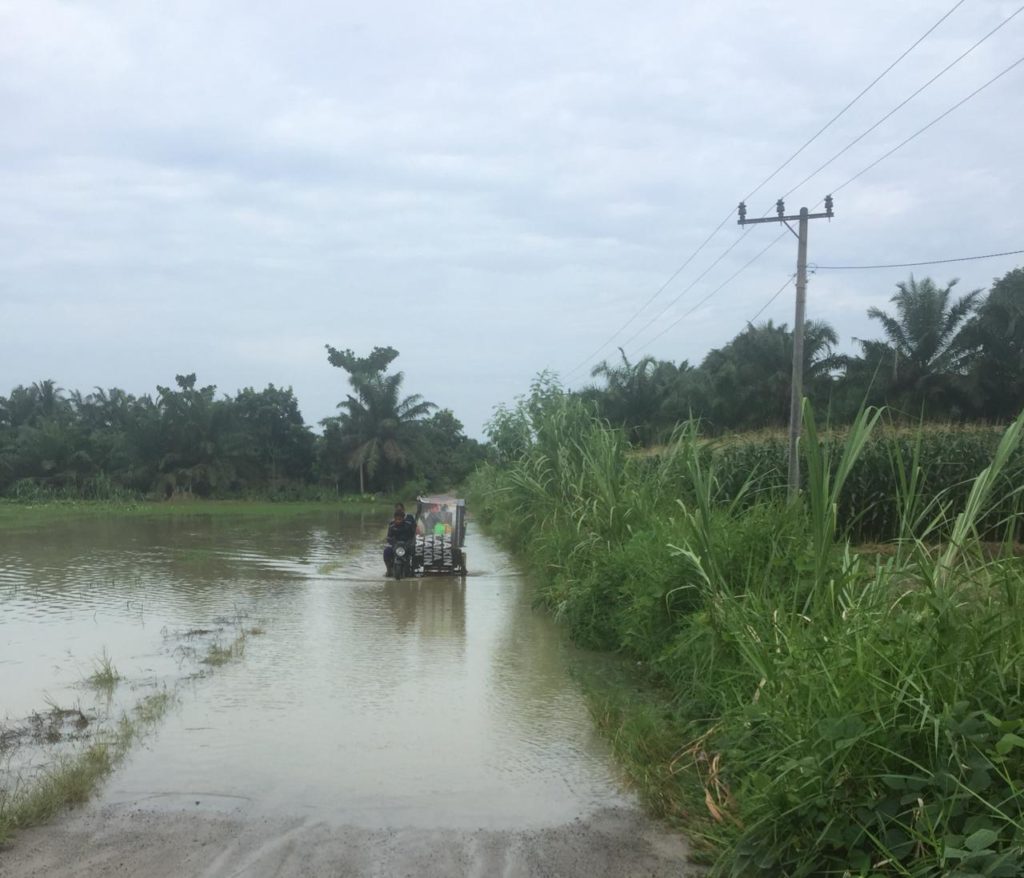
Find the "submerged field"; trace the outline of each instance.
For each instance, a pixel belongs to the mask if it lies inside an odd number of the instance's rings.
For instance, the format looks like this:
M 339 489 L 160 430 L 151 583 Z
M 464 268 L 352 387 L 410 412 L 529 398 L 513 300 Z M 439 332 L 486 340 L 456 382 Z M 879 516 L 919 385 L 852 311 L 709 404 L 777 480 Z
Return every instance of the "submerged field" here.
M 689 427 L 656 456 L 633 456 L 619 431 L 606 428 L 576 404 L 557 400 L 533 415 L 533 439 L 519 458 L 478 472 L 473 489 L 476 509 L 539 574 L 538 599 L 563 620 L 578 643 L 627 657 L 646 682 L 638 690 L 635 672 L 591 673 L 592 710 L 650 803 L 692 835 L 720 875 L 1008 876 L 1024 874 L 1024 562 L 1019 558 L 1022 419 L 1005 431 L 894 433 L 879 429 L 879 412 L 869 412 L 841 436 L 817 437 L 812 418 L 803 441 L 805 489 L 799 502 L 787 503 L 772 440 L 708 443 Z

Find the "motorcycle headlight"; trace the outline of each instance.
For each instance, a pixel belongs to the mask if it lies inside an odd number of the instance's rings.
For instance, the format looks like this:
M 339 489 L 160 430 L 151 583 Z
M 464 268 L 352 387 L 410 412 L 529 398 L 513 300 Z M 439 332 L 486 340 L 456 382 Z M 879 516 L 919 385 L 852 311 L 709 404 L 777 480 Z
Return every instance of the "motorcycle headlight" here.
M 398 557 L 404 557 L 406 554 L 406 550 L 404 546 L 397 546 L 395 552 Z

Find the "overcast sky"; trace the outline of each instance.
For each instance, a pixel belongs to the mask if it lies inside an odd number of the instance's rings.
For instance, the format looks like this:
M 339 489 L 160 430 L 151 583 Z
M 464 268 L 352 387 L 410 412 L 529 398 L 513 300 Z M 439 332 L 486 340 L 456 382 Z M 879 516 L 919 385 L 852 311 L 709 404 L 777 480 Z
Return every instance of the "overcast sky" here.
M 308 424 L 336 413 L 347 376 L 327 363 L 324 344 L 365 353 L 377 344 L 397 347 L 407 389 L 453 410 L 475 436 L 497 403 L 511 401 L 545 367 L 578 387 L 593 364 L 625 342 L 626 353 L 695 362 L 736 335 L 794 271 L 797 242 L 789 235 L 680 321 L 780 233 L 776 225 L 739 229 L 731 219 L 652 304 L 626 325 L 737 204 L 948 10 L 955 0 L 786 0 L 630 0 L 366 3 L 239 0 L 0 0 L 0 392 L 50 377 L 67 390 L 119 387 L 140 395 L 191 371 L 229 396 L 243 387 L 292 386 Z M 811 223 L 809 261 L 822 265 L 906 262 L 1022 249 L 1024 63 L 836 195 L 836 219 Z M 1017 2 L 968 0 L 749 203 L 758 215 L 1016 9 Z M 1024 54 L 1023 13 L 786 200 L 790 211 L 810 206 Z M 832 322 L 848 350 L 852 338 L 881 335 L 864 312 L 887 301 L 910 268 L 867 272 L 817 272 L 810 280 L 808 317 Z M 914 270 L 969 291 L 1024 263 L 1019 256 Z M 792 286 L 759 316 L 792 325 Z M 698 277 L 739 237 L 743 239 L 699 281 Z

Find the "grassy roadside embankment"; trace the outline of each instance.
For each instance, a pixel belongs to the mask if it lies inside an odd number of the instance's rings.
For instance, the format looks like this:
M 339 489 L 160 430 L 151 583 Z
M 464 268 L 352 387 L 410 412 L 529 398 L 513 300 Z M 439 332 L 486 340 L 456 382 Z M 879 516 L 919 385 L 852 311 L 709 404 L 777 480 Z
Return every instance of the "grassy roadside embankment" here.
M 533 440 L 521 458 L 503 468 L 483 468 L 474 479 L 472 494 L 477 512 L 538 572 L 538 599 L 565 623 L 577 643 L 626 655 L 642 677 L 590 683 L 593 712 L 647 800 L 695 840 L 719 875 L 1004 876 L 1024 874 L 1024 564 L 1010 549 L 1019 532 L 1021 438 L 1024 417 L 1008 429 L 975 477 L 943 489 L 928 464 L 931 448 L 923 437 L 873 437 L 880 413 L 867 411 L 838 441 L 819 441 L 810 412 L 803 446 L 806 487 L 801 503 L 788 504 L 777 489 L 777 472 L 759 470 L 747 450 L 716 455 L 689 426 L 656 458 L 631 456 L 621 433 L 594 421 L 583 406 L 559 400 L 533 418 Z M 884 556 L 859 552 L 850 535 L 859 531 L 892 542 Z M 873 510 L 877 484 L 886 486 L 885 515 Z M 885 471 L 857 468 L 866 459 Z

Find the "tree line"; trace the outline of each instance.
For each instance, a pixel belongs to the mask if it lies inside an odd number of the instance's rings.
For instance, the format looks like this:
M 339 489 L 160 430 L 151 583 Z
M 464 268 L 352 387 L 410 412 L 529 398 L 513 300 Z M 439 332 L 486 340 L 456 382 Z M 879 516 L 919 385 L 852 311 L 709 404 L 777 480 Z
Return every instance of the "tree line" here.
M 262 390 L 246 387 L 232 396 L 218 396 L 215 385 L 199 386 L 195 373 L 176 375 L 175 386 L 158 386 L 155 394 L 136 396 L 118 388 L 66 392 L 51 379 L 13 388 L 8 397 L 0 396 L 0 495 L 20 498 L 65 497 L 102 499 L 123 496 L 277 497 L 297 499 L 394 490 L 406 494 L 443 489 L 461 482 L 484 456 L 482 445 L 464 434 L 463 427 L 453 413 L 417 396 L 402 397 L 403 374 L 386 372 L 399 353 L 391 348 L 377 348 L 365 359 L 327 346 L 329 363 L 347 371 L 351 391 L 339 405 L 340 415 L 323 420 L 320 435 L 304 422 L 293 390 L 270 384 Z
M 867 314 L 880 325 L 882 338 L 856 341 L 860 351 L 854 355 L 837 354 L 838 336 L 834 328 L 823 321 L 807 321 L 804 348 L 804 393 L 834 423 L 849 423 L 864 405 L 887 405 L 895 417 L 908 420 L 1005 422 L 1024 409 L 1024 269 L 1016 268 L 997 280 L 986 294 L 981 289 L 955 296 L 955 279 L 943 286 L 929 278 L 901 281 L 891 299 L 892 309 L 871 308 Z M 594 368 L 591 376 L 599 381 L 579 391 L 609 423 L 625 427 L 633 444 L 650 445 L 662 441 L 680 421 L 700 417 L 707 431 L 716 432 L 782 427 L 788 420 L 794 334 L 785 326 L 767 322 L 746 327 L 725 346 L 711 351 L 698 366 L 646 356 L 631 362 L 621 350 L 618 361 L 604 361 Z M 500 445 L 516 442 L 517 410 L 501 407 L 489 425 L 489 435 Z

